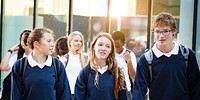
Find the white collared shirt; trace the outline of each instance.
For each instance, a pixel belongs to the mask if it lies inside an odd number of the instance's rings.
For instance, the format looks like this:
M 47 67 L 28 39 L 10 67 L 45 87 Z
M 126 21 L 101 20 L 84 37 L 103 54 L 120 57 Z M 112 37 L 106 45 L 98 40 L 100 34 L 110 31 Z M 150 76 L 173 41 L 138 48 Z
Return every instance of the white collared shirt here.
M 102 67 L 98 66 L 97 67 L 98 72 L 100 72 L 102 74 L 107 71 L 108 67 L 108 65 L 105 65 L 107 66 L 100 68 Z
M 122 68 L 122 70 L 124 74 L 126 84 L 128 92 L 129 91 L 131 90 L 131 83 L 129 78 L 128 69 L 127 63 L 124 57 L 124 53 L 125 54 L 127 50 L 123 45 L 123 49 L 122 53 L 118 54 L 117 52 L 116 54 L 116 58 L 118 66 L 118 67 Z M 130 52 L 131 60 L 132 65 L 133 65 L 135 72 L 137 67 L 137 62 L 135 54 L 132 52 Z
M 156 42 L 152 48 L 153 51 L 157 58 L 162 57 L 160 56 L 164 55 L 168 57 L 170 57 L 172 55 L 178 55 L 179 45 L 174 41 L 172 42 L 175 44 L 172 50 L 168 53 L 164 53 L 159 50 L 156 46 Z
M 52 63 L 52 58 L 49 54 L 47 58 L 47 59 L 44 64 L 40 64 L 35 61 L 32 56 L 32 53 L 30 53 L 27 58 L 28 58 L 28 63 L 29 63 L 31 67 L 36 67 L 37 66 L 42 69 L 45 65 L 49 67 L 51 67 Z

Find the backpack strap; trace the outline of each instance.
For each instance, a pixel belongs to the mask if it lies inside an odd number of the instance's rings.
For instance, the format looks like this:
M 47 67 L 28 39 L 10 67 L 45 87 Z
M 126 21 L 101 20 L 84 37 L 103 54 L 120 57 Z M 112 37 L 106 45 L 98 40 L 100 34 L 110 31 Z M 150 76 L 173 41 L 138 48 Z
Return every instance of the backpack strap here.
M 189 54 L 189 49 L 187 48 L 183 45 L 179 45 L 181 50 L 182 55 L 184 56 L 186 67 L 187 68 L 188 64 L 188 60 L 189 56 L 188 58 Z
M 69 61 L 69 54 L 68 53 L 64 56 L 67 60 L 65 65 L 65 69 L 66 68 Z
M 152 67 L 153 53 L 151 48 L 150 51 L 149 49 L 146 53 L 145 51 L 145 55 L 144 53 L 146 59 L 148 63 L 149 72 L 150 76 L 150 82 L 152 82 Z
M 59 78 L 60 66 L 58 59 L 54 57 L 52 57 L 53 63 L 54 68 L 55 72 L 56 83 L 55 88 L 57 88 Z
M 86 90 L 89 90 L 87 89 L 88 87 L 88 78 L 90 73 L 91 67 L 89 65 L 84 68 L 83 69 L 83 74 L 85 82 Z
M 17 60 L 23 57 L 24 54 L 17 54 Z
M 25 70 L 27 65 L 27 61 L 28 61 L 27 57 L 23 57 L 20 63 L 20 67 L 21 77 L 23 81 L 25 77 Z

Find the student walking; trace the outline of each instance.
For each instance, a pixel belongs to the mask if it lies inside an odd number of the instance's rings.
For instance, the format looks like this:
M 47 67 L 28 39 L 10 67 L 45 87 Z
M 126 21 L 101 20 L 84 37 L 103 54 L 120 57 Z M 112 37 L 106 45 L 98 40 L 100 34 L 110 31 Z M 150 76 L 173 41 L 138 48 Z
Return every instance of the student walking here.
M 22 66 L 20 66 L 23 60 L 23 59 L 17 60 L 12 69 L 13 75 L 13 81 L 11 89 L 12 89 L 12 100 L 70 100 L 71 98 L 71 92 L 69 86 L 68 80 L 63 64 L 57 59 L 52 57 L 51 55 L 53 51 L 53 45 L 54 47 L 53 39 L 53 35 L 52 37 L 53 32 L 51 30 L 44 28 L 36 28 L 31 32 L 29 37 L 28 40 L 29 47 L 32 49 L 32 53 L 29 54 L 27 58 L 24 58 L 26 62 L 21 65 L 24 65 L 23 70 L 23 75 L 21 69 Z
M 154 21 L 152 25 L 152 29 L 156 42 L 152 48 L 149 50 L 151 50 L 150 55 L 144 54 L 140 59 L 137 66 L 137 70 L 136 77 L 134 85 L 133 96 L 132 100 L 143 100 L 145 99 L 145 95 L 147 92 L 147 87 L 149 90 L 149 96 L 150 100 L 199 100 L 200 96 L 200 73 L 196 58 L 194 52 L 190 49 L 188 48 L 189 52 L 188 59 L 189 60 L 185 59 L 183 54 L 181 50 L 182 46 L 180 46 L 174 41 L 174 37 L 176 33 L 177 29 L 176 24 L 174 17 L 171 14 L 163 12 L 156 16 Z M 152 64 L 150 65 L 148 64 L 147 59 L 148 57 L 152 58 Z M 189 61 L 186 64 L 185 60 Z
M 66 55 L 65 53 L 65 59 L 66 57 L 65 61 L 63 58 L 62 61 L 66 63 L 63 64 L 67 67 L 65 67 L 66 71 L 69 81 L 72 97 L 73 100 L 74 96 L 74 90 L 76 79 L 81 69 L 85 66 L 87 62 L 87 58 L 85 58 L 83 54 L 84 44 L 84 39 L 82 33 L 78 31 L 75 31 L 71 33 L 70 34 L 68 37 L 68 45 L 69 51 Z
M 96 37 L 91 45 L 90 49 L 89 64 L 81 70 L 78 77 L 77 78 L 75 86 L 75 100 L 113 100 L 117 99 L 122 100 L 127 100 L 127 92 L 125 84 L 124 76 L 122 70 L 118 68 L 116 59 L 115 58 L 115 51 L 114 42 L 110 34 L 106 33 L 99 33 Z
M 132 94 L 131 90 L 133 90 L 133 83 L 135 78 L 136 72 L 137 63 L 135 54 L 131 51 L 127 50 L 127 49 L 124 45 L 125 41 L 125 37 L 124 33 L 123 33 L 120 31 L 114 31 L 112 34 L 112 38 L 114 39 L 116 52 L 116 58 L 117 62 L 123 70 L 125 78 L 126 85 L 128 92 L 128 100 L 131 100 L 132 96 Z

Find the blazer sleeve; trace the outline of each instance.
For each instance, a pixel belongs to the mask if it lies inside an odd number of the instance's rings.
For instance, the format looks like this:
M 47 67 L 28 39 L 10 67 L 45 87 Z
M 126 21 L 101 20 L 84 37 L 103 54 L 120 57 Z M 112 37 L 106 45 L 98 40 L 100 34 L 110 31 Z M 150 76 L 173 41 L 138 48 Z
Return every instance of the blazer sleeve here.
M 190 50 L 188 63 L 187 70 L 189 85 L 188 84 L 189 88 L 190 99 L 193 100 L 199 100 L 200 96 L 200 74 L 199 67 L 197 62 L 196 57 L 193 51 L 191 50 Z
M 145 100 L 145 95 L 147 92 L 147 88 L 149 85 L 149 76 L 148 65 L 144 55 L 140 58 L 140 59 L 137 65 L 136 77 L 134 82 L 133 93 L 132 92 L 133 97 L 132 95 L 133 100 Z
M 69 84 L 68 78 L 66 74 L 66 72 L 64 68 L 64 66 L 61 61 L 59 61 L 60 67 L 58 83 L 56 93 L 57 100 L 71 100 L 71 92 Z
M 22 85 L 23 87 L 22 80 L 20 72 L 20 60 L 19 60 L 17 61 L 16 61 L 12 68 L 11 77 L 11 90 L 12 100 L 22 100 L 22 94 L 23 96 L 22 92 L 23 93 Z
M 84 69 L 83 71 L 84 68 L 80 71 L 75 84 L 74 99 L 77 100 L 86 100 L 86 96 L 87 92 L 86 89 L 87 91 L 86 86 L 86 81 L 88 81 L 84 79 Z

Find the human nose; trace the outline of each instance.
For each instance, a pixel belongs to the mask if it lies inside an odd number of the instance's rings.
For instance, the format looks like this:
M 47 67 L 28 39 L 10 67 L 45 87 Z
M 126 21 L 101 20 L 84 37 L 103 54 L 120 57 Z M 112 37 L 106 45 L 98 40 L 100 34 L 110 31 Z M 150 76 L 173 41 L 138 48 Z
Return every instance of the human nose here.
M 106 46 L 102 46 L 101 49 L 104 50 L 106 49 Z

